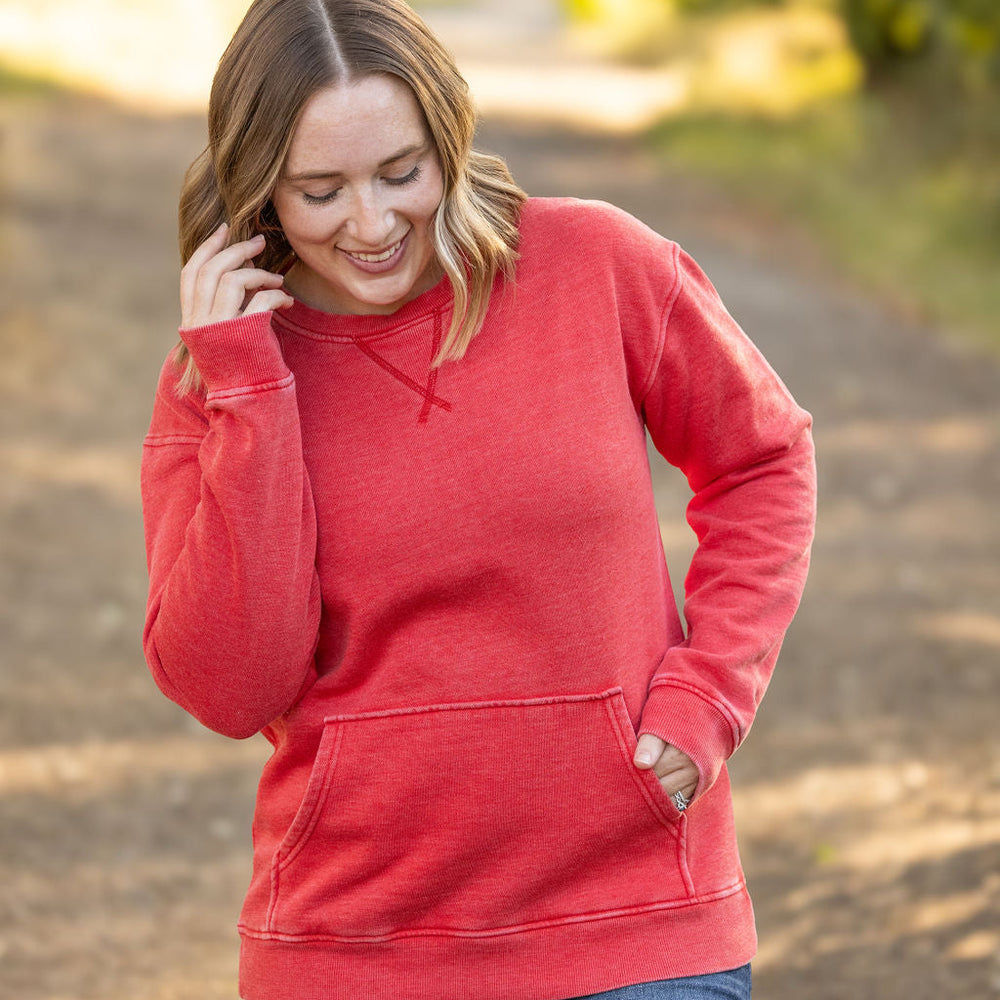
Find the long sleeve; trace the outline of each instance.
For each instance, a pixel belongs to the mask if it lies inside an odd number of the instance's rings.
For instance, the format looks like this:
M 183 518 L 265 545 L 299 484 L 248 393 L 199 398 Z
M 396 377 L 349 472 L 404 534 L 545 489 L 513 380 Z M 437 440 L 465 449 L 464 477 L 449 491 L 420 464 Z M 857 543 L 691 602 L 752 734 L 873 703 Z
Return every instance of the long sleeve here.
M 815 473 L 810 415 L 797 406 L 775 373 L 727 312 L 709 281 L 690 257 L 671 244 L 675 281 L 667 302 L 656 361 L 642 399 L 642 410 L 653 442 L 662 455 L 685 473 L 694 495 L 688 507 L 688 520 L 700 540 L 685 583 L 686 642 L 668 651 L 653 680 L 640 727 L 683 749 L 700 768 L 699 796 L 715 782 L 722 765 L 747 734 L 804 587 L 815 520 Z
M 303 458 L 295 385 L 270 324 L 270 312 L 181 332 L 205 382 L 205 392 L 177 395 L 178 369 L 169 358 L 162 371 L 143 453 L 142 494 L 150 584 L 143 648 L 155 681 L 164 693 L 213 730 L 238 738 L 249 737 L 289 709 L 315 677 L 313 662 L 320 616 L 320 591 L 315 565 L 316 539 L 315 514 Z

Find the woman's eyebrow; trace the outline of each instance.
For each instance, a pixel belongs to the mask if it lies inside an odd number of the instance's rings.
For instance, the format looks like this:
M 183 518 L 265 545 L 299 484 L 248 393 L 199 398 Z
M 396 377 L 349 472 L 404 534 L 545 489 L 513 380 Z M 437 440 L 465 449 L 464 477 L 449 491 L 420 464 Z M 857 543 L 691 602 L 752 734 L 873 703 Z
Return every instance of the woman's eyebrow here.
M 426 142 L 409 145 L 383 160 L 378 165 L 379 170 L 413 154 L 425 151 L 428 144 Z M 310 171 L 292 175 L 287 178 L 290 182 L 296 182 L 336 178 L 343 177 L 342 173 L 338 171 L 331 171 L 321 170 L 319 171 Z

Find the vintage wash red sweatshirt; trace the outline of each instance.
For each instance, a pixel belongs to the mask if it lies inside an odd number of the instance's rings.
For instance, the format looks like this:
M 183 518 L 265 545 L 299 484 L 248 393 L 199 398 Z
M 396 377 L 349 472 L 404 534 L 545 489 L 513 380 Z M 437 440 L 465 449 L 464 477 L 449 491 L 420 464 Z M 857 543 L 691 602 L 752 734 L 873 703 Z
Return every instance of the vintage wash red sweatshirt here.
M 429 367 L 450 318 L 450 287 L 444 281 L 390 316 L 334 316 L 303 306 L 182 331 L 208 391 L 179 397 L 175 365 L 165 364 L 145 448 L 143 484 L 151 585 L 145 639 L 147 660 L 161 689 L 210 728 L 239 739 L 262 730 L 275 749 L 262 774 L 254 828 L 254 870 L 242 915 L 241 991 L 246 1000 L 557 1000 L 649 980 L 723 970 L 749 961 L 756 947 L 753 919 L 736 848 L 725 762 L 747 733 L 803 587 L 814 514 L 814 470 L 808 418 L 725 310 L 704 274 L 679 248 L 615 208 L 570 200 L 531 200 L 522 212 L 522 255 L 514 285 L 497 291 L 486 324 L 460 362 Z M 701 542 L 687 580 L 686 638 L 671 596 L 650 481 L 643 427 L 665 457 L 684 471 L 693 491 L 688 517 Z M 638 730 L 654 733 L 690 754 L 701 772 L 695 802 L 680 815 L 652 775 L 631 764 Z

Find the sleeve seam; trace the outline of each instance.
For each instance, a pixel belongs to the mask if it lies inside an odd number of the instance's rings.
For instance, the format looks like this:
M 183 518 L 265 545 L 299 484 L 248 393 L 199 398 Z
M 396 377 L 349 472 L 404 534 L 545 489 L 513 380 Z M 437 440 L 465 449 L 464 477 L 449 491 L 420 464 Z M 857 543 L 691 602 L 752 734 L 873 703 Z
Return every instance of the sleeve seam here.
M 283 389 L 291 386 L 295 377 L 290 373 L 281 379 L 248 386 L 242 386 L 225 389 L 211 390 L 206 394 L 206 402 L 252 395 Z
M 666 344 L 666 333 L 674 307 L 682 289 L 684 281 L 683 272 L 679 265 L 680 245 L 672 241 L 671 246 L 672 263 L 674 271 L 674 281 L 670 288 L 664 301 L 659 320 L 659 333 L 653 359 L 639 396 L 639 404 L 640 408 L 644 407 L 647 398 L 652 389 Z
M 162 447 L 174 445 L 190 445 L 199 446 L 203 440 L 203 436 L 179 434 L 169 434 L 151 433 L 146 436 L 143 443 L 145 447 Z

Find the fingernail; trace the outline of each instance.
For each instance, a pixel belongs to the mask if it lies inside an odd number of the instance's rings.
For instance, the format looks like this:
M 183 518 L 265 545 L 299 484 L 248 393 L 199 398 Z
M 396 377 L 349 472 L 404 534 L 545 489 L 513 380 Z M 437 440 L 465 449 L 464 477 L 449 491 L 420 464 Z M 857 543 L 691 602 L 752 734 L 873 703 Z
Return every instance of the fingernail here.
M 221 232 L 224 230 L 228 229 L 228 225 L 226 222 L 222 222 L 219 227 L 218 226 L 217 232 Z
M 652 762 L 652 756 L 647 750 L 642 750 L 637 752 L 634 759 L 636 764 L 641 765 L 650 765 Z

